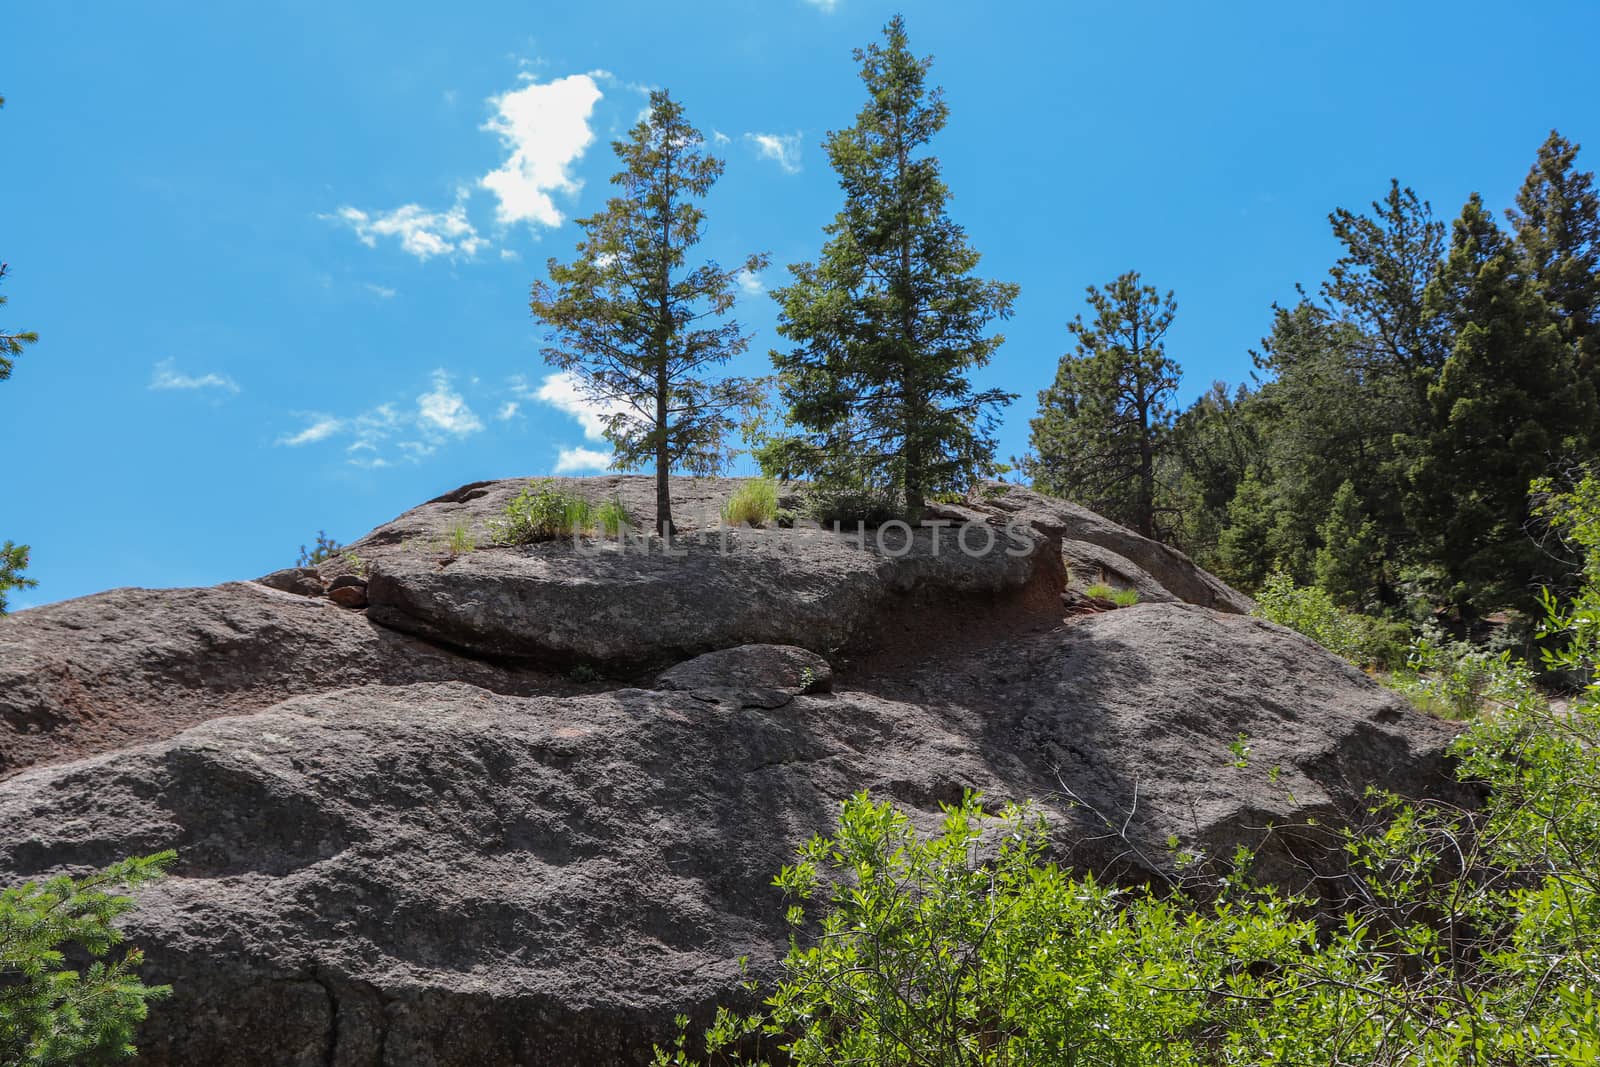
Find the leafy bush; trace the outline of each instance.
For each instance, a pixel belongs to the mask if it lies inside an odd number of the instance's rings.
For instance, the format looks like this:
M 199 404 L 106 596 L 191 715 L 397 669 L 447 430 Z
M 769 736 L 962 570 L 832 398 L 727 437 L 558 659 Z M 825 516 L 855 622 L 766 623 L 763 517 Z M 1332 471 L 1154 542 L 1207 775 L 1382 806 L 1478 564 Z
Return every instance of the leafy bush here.
M 17 545 L 7 539 L 0 547 L 0 615 L 6 614 L 8 605 L 6 594 L 11 590 L 31 588 L 37 585 L 37 581 L 26 577 L 21 573 L 28 567 L 30 550 L 28 545 Z
M 607 538 L 618 538 L 624 529 L 634 526 L 633 518 L 619 497 L 603 503 L 594 511 L 594 524 Z
M 746 525 L 759 527 L 775 521 L 778 515 L 778 487 L 776 481 L 771 479 L 754 479 L 743 482 L 724 505 L 722 511 L 722 520 L 731 525 Z
M 1496 653 L 1479 649 L 1467 642 L 1448 640 L 1436 626 L 1430 626 L 1414 638 L 1405 665 L 1388 680 L 1391 686 L 1408 695 L 1420 708 L 1442 717 L 1465 720 L 1485 710 L 1500 708 L 1518 701 L 1539 698 L 1532 671 L 1506 649 Z
M 550 479 L 539 479 L 531 482 L 505 506 L 503 519 L 494 526 L 495 539 L 503 544 L 524 545 L 590 533 L 594 526 L 593 507 L 581 495 L 563 489 Z
M 143 955 L 135 948 L 110 961 L 103 959 L 123 938 L 113 921 L 132 907 L 132 899 L 107 892 L 114 887 L 136 887 L 160 876 L 176 857 L 171 851 L 148 857 L 129 859 L 84 879 L 61 877 L 0 891 L 0 1063 L 47 1067 L 104 1063 L 135 1054 L 132 1040 L 136 1027 L 147 1015 L 149 1001 L 168 995 L 170 987 L 145 985 L 135 976 Z M 69 965 L 67 953 L 73 947 L 95 959 L 80 971 Z
M 867 527 L 875 527 L 901 517 L 900 503 L 892 489 L 873 487 L 854 483 L 818 481 L 807 486 L 801 497 L 802 508 L 807 516 L 826 527 L 836 523 L 845 528 L 854 528 L 858 522 Z
M 1255 598 L 1258 615 L 1303 634 L 1329 650 L 1359 665 L 1392 669 L 1404 662 L 1409 627 L 1343 611 L 1325 591 L 1313 586 L 1298 586 L 1288 574 L 1276 572 L 1268 576 Z
M 305 545 L 301 545 L 297 566 L 304 567 L 313 567 L 329 560 L 342 551 L 342 547 L 336 540 L 329 538 L 323 530 L 318 530 L 314 545 L 309 551 Z

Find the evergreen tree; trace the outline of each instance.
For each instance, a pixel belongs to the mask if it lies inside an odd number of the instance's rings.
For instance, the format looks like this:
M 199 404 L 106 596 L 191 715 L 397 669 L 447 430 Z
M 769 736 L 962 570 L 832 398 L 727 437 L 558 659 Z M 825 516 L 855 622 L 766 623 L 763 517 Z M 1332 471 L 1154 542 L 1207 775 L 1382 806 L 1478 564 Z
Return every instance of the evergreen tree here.
M 38 581 L 25 577 L 22 573 L 26 568 L 29 560 L 29 546 L 16 544 L 8 539 L 0 545 L 0 616 L 6 615 L 8 608 L 7 593 L 14 589 L 23 589 L 35 587 Z
M 1018 288 L 974 276 L 980 257 L 947 213 L 949 194 L 936 157 L 921 153 L 948 120 L 942 91 L 925 85 L 931 60 L 910 53 L 904 20 L 897 15 L 885 28 L 883 42 L 855 52 L 869 99 L 852 127 L 830 133 L 825 146 L 846 197 L 844 207 L 829 226 L 821 260 L 791 266 L 792 283 L 773 292 L 780 307 L 779 332 L 798 347 L 772 354 L 793 434 L 768 441 L 760 455 L 768 473 L 808 475 L 823 483 L 859 483 L 896 501 L 910 520 L 918 520 L 927 494 L 963 488 L 993 460 L 995 412 L 1015 397 L 998 389 L 974 391 L 968 374 L 986 364 L 1004 337 L 984 333 L 991 322 L 1008 316 Z
M 23 346 L 37 341 L 37 333 L 30 331 L 10 333 L 0 328 L 0 381 L 9 378 L 14 366 L 14 359 L 21 354 Z M 10 269 L 7 264 L 0 262 L 0 284 Z M 0 293 L 0 309 L 6 305 L 7 297 Z
M 1140 274 L 1131 270 L 1099 289 L 1090 286 L 1086 295 L 1094 316 L 1090 323 L 1077 315 L 1067 327 L 1076 339 L 1076 351 L 1062 357 L 1054 384 L 1039 394 L 1039 414 L 1032 421 L 1027 473 L 1039 490 L 1074 500 L 1149 537 L 1158 537 L 1157 459 L 1169 437 L 1175 412 L 1171 404 L 1181 376 L 1180 366 L 1165 354 L 1165 338 L 1177 310 L 1171 291 L 1162 296 L 1154 287 L 1140 284 Z
M 1530 604 L 1534 586 L 1548 577 L 1546 560 L 1526 533 L 1529 483 L 1561 462 L 1586 458 L 1579 446 L 1594 418 L 1593 395 L 1580 382 L 1572 349 L 1563 338 L 1559 322 L 1532 279 L 1519 272 L 1514 249 L 1474 193 L 1454 226 L 1450 254 L 1428 292 L 1429 308 L 1453 339 L 1449 356 L 1429 395 L 1435 423 L 1411 469 L 1411 489 L 1406 501 L 1408 516 L 1448 578 L 1447 596 L 1462 610 L 1508 603 Z
M 1249 466 L 1259 458 L 1264 444 L 1254 417 L 1255 395 L 1243 384 L 1230 394 L 1224 384 L 1218 381 L 1176 419 L 1164 463 L 1169 469 L 1158 477 L 1158 482 L 1173 486 L 1170 497 L 1176 520 L 1173 542 L 1204 566 L 1212 566 L 1220 537 L 1228 522 L 1228 508 Z
M 48 1067 L 75 1067 L 123 1060 L 136 1054 L 132 1041 L 137 1028 L 147 1015 L 149 1001 L 167 996 L 171 987 L 146 985 L 136 976 L 143 954 L 134 948 L 111 960 L 104 959 L 124 938 L 114 921 L 133 907 L 131 898 L 110 891 L 118 887 L 133 888 L 161 877 L 176 857 L 171 851 L 123 861 L 81 879 L 63 876 L 0 891 L 0 1063 Z M 86 967 L 75 966 L 64 956 L 68 951 L 94 958 Z
M 1379 538 L 1373 522 L 1365 515 L 1354 483 L 1346 479 L 1335 494 L 1326 519 L 1318 529 L 1321 545 L 1316 554 L 1314 564 L 1317 584 L 1343 607 L 1359 610 L 1368 606 L 1373 588 L 1380 584 L 1377 574 L 1381 556 Z
M 653 463 L 656 480 L 656 528 L 665 537 L 673 531 L 668 476 L 676 468 L 698 475 L 718 473 L 732 457 L 723 443 L 735 424 L 730 412 L 757 399 L 759 386 L 745 379 L 709 380 L 704 372 L 745 351 L 749 338 L 734 320 L 723 321 L 735 304 L 738 273 L 765 268 L 767 257 L 754 254 L 733 270 L 708 261 L 689 270 L 686 253 L 702 239 L 705 215 L 699 204 L 723 171 L 724 162 L 702 151 L 704 139 L 665 90 L 651 92 L 649 113 L 613 149 L 623 166 L 610 180 L 622 190 L 599 213 L 576 221 L 585 234 L 573 263 L 548 262 L 549 281 L 534 284 L 530 306 L 535 317 L 552 328 L 543 354 L 549 364 L 574 375 L 586 397 L 611 411 L 605 433 L 615 448 L 614 467 L 625 470 Z
M 1580 373 L 1596 386 L 1600 386 L 1600 195 L 1595 190 L 1593 173 L 1575 171 L 1575 160 L 1579 148 L 1552 130 L 1516 199 L 1517 207 L 1507 212 L 1515 233 L 1523 270 L 1532 276 L 1561 325 L 1564 337 L 1576 348 Z

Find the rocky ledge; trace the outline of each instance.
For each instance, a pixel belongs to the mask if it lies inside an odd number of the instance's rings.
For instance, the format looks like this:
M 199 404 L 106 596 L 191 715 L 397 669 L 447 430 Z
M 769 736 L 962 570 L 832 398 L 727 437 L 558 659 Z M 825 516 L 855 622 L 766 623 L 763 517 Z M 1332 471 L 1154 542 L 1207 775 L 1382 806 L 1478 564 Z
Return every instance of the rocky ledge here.
M 1130 883 L 1171 875 L 1170 837 L 1215 856 L 1252 844 L 1268 877 L 1299 886 L 1338 873 L 1307 861 L 1309 839 L 1358 818 L 1369 785 L 1417 796 L 1451 790 L 1445 750 L 1453 732 L 1298 635 L 1234 611 L 1249 602 L 1179 556 L 1064 505 L 1013 489 L 949 507 L 977 522 L 1025 526 L 1028 551 L 1000 565 L 934 557 L 931 531 L 904 557 L 831 543 L 832 531 L 739 531 L 778 546 L 756 563 L 716 552 L 645 563 L 550 545 L 449 555 L 436 542 L 457 521 L 485 522 L 519 483 L 490 483 L 447 494 L 356 543 L 372 606 L 341 608 L 324 593 L 354 562 L 333 563 L 297 592 L 241 582 L 208 590 L 123 590 L 20 613 L 0 624 L 0 751 L 11 762 L 0 791 L 0 885 L 170 847 L 180 852 L 174 875 L 144 892 L 127 928 L 175 996 L 155 1007 L 139 1041 L 148 1064 L 398 1065 L 643 1063 L 674 1017 L 737 995 L 738 957 L 770 976 L 787 938 L 771 876 L 803 839 L 830 828 L 842 799 L 864 788 L 931 824 L 941 804 L 978 789 L 993 803 L 1033 798 L 1049 819 L 1057 859 Z M 1158 595 L 1130 608 L 1063 618 L 1059 594 L 1069 542 L 1092 546 Z M 627 479 L 576 483 L 600 497 L 640 488 Z M 579 684 L 548 669 L 574 661 L 602 677 Z M 727 491 L 720 483 L 683 483 L 685 502 Z M 751 586 L 765 575 L 791 581 L 783 597 Z M 1229 747 L 1243 733 L 1250 743 L 1245 767 Z

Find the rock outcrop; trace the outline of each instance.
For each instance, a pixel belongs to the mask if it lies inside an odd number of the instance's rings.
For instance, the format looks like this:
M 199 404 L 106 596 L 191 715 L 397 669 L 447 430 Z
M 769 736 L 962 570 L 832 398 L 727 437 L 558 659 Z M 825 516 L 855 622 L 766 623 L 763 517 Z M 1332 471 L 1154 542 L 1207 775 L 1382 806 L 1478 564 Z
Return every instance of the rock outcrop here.
M 143 891 L 127 931 L 148 954 L 147 976 L 175 985 L 139 1035 L 145 1064 L 416 1066 L 642 1063 L 676 1016 L 738 996 L 738 957 L 770 976 L 788 936 L 772 874 L 859 789 L 896 801 L 927 826 L 968 788 L 995 802 L 1035 799 L 1049 821 L 1056 858 L 1131 883 L 1170 875 L 1169 837 L 1214 856 L 1255 844 L 1265 876 L 1298 886 L 1331 864 L 1311 838 L 1360 814 L 1369 785 L 1413 795 L 1451 791 L 1445 748 L 1453 732 L 1302 637 L 1236 610 L 1249 603 L 1186 560 L 1077 510 L 1015 488 L 982 492 L 951 510 L 970 522 L 1022 530 L 1005 561 L 943 552 L 954 529 L 923 531 L 905 557 L 816 529 L 737 531 L 756 552 L 723 555 L 680 503 L 688 556 L 582 555 L 563 545 L 450 553 L 448 530 L 486 522 L 521 483 L 488 483 L 453 492 L 379 529 L 315 575 L 197 590 L 122 590 L 20 613 L 0 623 L 0 783 L 0 885 L 171 847 L 180 853 L 173 876 Z M 1060 559 L 1074 541 L 1124 560 L 1151 591 L 1138 606 L 1062 619 Z M 582 488 L 649 513 L 632 479 L 596 479 Z M 359 565 L 371 607 L 343 608 L 326 597 Z M 571 678 L 538 671 L 525 662 L 577 663 Z M 710 512 L 720 483 L 690 484 Z M 1251 747 L 1246 767 L 1229 747 L 1242 733 Z
M 166 590 L 120 589 L 30 610 L 0 619 L 0 778 L 32 764 L 82 756 L 172 735 L 209 718 L 261 710 L 289 696 L 363 684 L 461 680 L 509 694 L 566 690 L 562 681 L 533 671 L 478 662 L 386 628 L 326 601 L 241 581 L 211 588 Z

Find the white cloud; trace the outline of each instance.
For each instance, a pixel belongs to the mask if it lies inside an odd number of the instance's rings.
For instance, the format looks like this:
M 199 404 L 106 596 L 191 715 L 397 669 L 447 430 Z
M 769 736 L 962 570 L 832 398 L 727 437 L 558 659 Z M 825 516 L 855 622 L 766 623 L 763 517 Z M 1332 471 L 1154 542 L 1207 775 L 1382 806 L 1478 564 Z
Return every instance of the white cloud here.
M 237 394 L 241 391 L 239 386 L 229 377 L 213 373 L 196 376 L 182 374 L 176 370 L 174 359 L 163 359 L 155 364 L 149 388 L 153 390 L 196 390 L 214 388 Z
M 417 397 L 418 408 L 417 422 L 424 432 L 435 430 L 458 437 L 480 431 L 484 428 L 481 421 L 466 403 L 463 397 L 450 389 L 449 375 L 443 369 L 433 372 L 433 389 Z
M 759 273 L 746 269 L 740 269 L 734 277 L 745 294 L 752 296 L 758 296 L 765 292 L 763 281 Z
M 365 288 L 372 293 L 381 299 L 392 299 L 396 294 L 396 290 L 392 288 L 372 283 L 366 283 Z
M 712 140 L 714 144 L 721 146 L 731 143 L 732 138 L 720 130 L 713 128 L 712 133 Z
M 836 9 L 838 0 L 806 0 L 806 2 L 824 12 L 830 13 Z
M 292 447 L 297 447 L 321 441 L 332 436 L 342 430 L 344 425 L 342 420 L 328 416 L 316 416 L 309 425 L 298 433 L 280 437 L 276 444 Z
M 397 239 L 402 249 L 422 261 L 438 255 L 473 257 L 487 244 L 467 218 L 465 210 L 466 192 L 462 190 L 450 211 L 440 213 L 427 211 L 417 204 L 411 203 L 389 212 L 375 215 L 348 205 L 340 207 L 335 214 L 319 217 L 347 225 L 364 245 L 375 248 L 380 237 Z
M 786 135 L 762 133 L 746 133 L 745 138 L 756 146 L 759 155 L 777 163 L 784 172 L 793 174 L 800 172 L 800 133 Z
M 505 421 L 518 416 L 520 405 L 517 401 L 506 401 L 500 408 L 496 416 L 498 420 Z
M 594 400 L 584 392 L 576 375 L 570 372 L 559 372 L 548 375 L 536 389 L 529 386 L 521 379 L 513 379 L 513 389 L 521 396 L 548 404 L 578 420 L 582 426 L 586 437 L 592 441 L 605 441 L 606 416 L 629 410 L 620 403 L 607 403 Z
M 592 74 L 578 74 L 543 83 L 534 81 L 489 100 L 497 112 L 482 128 L 498 135 L 509 154 L 503 165 L 481 178 L 478 184 L 498 197 L 497 219 L 503 225 L 522 222 L 554 227 L 564 222 L 551 193 L 575 194 L 582 184 L 569 170 L 595 138 L 589 124 L 594 105 L 603 96 Z
M 449 374 L 441 368 L 431 375 L 431 387 L 417 397 L 414 411 L 386 402 L 353 416 L 343 417 L 327 414 L 306 414 L 309 423 L 300 431 L 279 437 L 277 445 L 299 447 L 341 437 L 345 439 L 344 451 L 347 463 L 367 470 L 392 466 L 395 456 L 415 462 L 430 455 L 451 438 L 460 438 L 481 431 L 485 426 L 460 394 L 452 388 Z
M 582 447 L 560 449 L 554 473 L 563 474 L 585 471 L 600 471 L 608 468 L 612 459 L 612 454 Z

